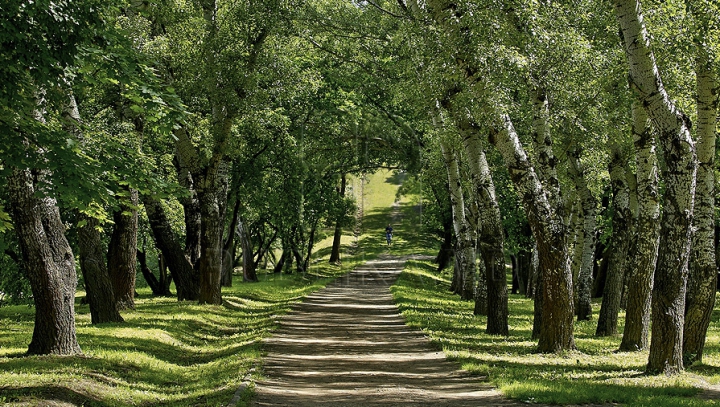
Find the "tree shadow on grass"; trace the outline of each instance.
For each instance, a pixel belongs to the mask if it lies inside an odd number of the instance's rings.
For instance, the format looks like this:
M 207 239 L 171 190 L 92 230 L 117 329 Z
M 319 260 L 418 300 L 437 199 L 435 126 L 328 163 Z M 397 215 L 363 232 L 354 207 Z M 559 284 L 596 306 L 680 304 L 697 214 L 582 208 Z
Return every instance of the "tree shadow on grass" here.
M 5 387 L 1 388 L 2 397 L 0 401 L 7 403 L 22 403 L 26 405 L 56 405 L 54 404 L 48 404 L 51 402 L 69 404 L 78 406 L 97 407 L 102 407 L 112 405 L 92 397 L 77 390 L 70 389 L 62 386 L 45 385 L 43 386 L 19 387 Z

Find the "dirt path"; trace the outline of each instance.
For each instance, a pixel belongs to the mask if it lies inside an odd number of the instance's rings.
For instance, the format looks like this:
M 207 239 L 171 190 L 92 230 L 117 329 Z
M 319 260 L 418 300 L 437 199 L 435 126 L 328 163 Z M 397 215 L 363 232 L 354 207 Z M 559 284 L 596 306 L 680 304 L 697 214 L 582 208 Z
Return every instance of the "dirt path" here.
M 266 380 L 256 383 L 257 396 L 252 405 L 257 407 L 276 406 L 476 406 L 517 406 L 524 405 L 505 400 L 479 377 L 473 377 L 459 370 L 457 364 L 446 361 L 444 354 L 433 348 L 421 332 L 407 327 L 392 299 L 389 289 L 404 267 L 404 259 L 389 256 L 368 263 L 310 296 L 283 319 L 277 333 L 265 342 L 266 355 L 264 370 Z

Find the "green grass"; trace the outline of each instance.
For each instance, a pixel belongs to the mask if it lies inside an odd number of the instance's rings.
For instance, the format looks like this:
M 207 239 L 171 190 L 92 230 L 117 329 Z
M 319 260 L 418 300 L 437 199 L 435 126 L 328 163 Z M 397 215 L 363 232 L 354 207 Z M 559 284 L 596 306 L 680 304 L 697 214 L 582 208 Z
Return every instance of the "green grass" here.
M 596 320 L 576 323 L 575 337 L 578 350 L 561 355 L 548 355 L 535 353 L 536 341 L 531 340 L 532 320 L 532 301 L 513 294 L 510 299 L 510 334 L 507 338 L 485 334 L 486 317 L 473 317 L 473 304 L 463 301 L 449 292 L 449 274 L 438 275 L 432 263 L 419 261 L 411 261 L 392 290 L 400 309 L 410 325 L 424 330 L 434 343 L 471 373 L 486 377 L 508 397 L 530 403 L 543 403 L 564 405 L 617 403 L 628 406 L 703 406 L 718 405 L 717 401 L 703 400 L 696 397 L 704 383 L 720 383 L 720 330 L 718 326 L 720 311 L 716 310 L 708 337 L 704 364 L 692 366 L 684 374 L 674 377 L 644 375 L 644 369 L 648 356 L 647 352 L 616 352 L 622 336 L 599 338 L 594 336 Z M 600 303 L 594 303 L 596 316 Z
M 60 403 L 88 406 L 227 406 L 236 391 L 246 379 L 257 378 L 256 370 L 261 364 L 260 340 L 272 334 L 278 316 L 288 312 L 292 304 L 363 262 L 388 250 L 384 242 L 377 238 L 375 230 L 383 231 L 385 219 L 391 216 L 391 207 L 398 185 L 385 183 L 392 175 L 384 172 L 368 176 L 364 205 L 367 215 L 364 224 L 368 233 L 357 237 L 360 249 L 352 248 L 355 238 L 352 230 L 344 231 L 342 266 L 327 264 L 332 231 L 323 231 L 328 237 L 318 242 L 312 265 L 305 275 L 290 275 L 259 272 L 260 283 L 235 282 L 232 288 L 223 288 L 224 306 L 200 306 L 193 302 L 179 302 L 173 298 L 154 298 L 147 288 L 139 290 L 135 310 L 121 312 L 126 323 L 91 325 L 88 305 L 76 304 L 76 323 L 78 340 L 83 350 L 82 357 L 24 356 L 32 335 L 34 308 L 26 306 L 0 307 L 0 405 L 56 405 Z M 244 391 L 239 405 L 244 405 L 253 392 L 251 386 Z M 78 299 L 85 293 L 79 292 Z

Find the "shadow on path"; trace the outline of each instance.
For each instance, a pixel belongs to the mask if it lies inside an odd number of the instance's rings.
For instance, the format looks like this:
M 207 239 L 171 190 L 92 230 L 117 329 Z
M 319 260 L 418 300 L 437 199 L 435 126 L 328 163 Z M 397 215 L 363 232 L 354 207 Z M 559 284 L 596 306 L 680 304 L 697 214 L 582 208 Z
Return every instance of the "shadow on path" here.
M 369 262 L 310 296 L 282 319 L 280 327 L 274 336 L 265 341 L 264 348 L 267 353 L 264 365 L 265 380 L 256 383 L 256 397 L 251 405 L 258 407 L 281 406 L 479 406 L 517 406 L 522 405 L 505 399 L 489 385 L 482 383 L 482 378 L 457 369 L 457 365 L 446 360 L 443 353 L 433 348 L 421 332 L 408 327 L 393 302 L 389 288 L 395 281 L 404 267 L 405 259 L 390 256 Z

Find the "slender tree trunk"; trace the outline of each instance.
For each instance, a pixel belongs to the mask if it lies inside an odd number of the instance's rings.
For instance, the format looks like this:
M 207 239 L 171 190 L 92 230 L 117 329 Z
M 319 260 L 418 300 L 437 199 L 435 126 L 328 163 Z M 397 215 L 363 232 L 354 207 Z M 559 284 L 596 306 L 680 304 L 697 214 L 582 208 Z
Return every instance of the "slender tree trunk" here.
M 667 169 L 663 173 L 666 189 L 663 197 L 660 245 L 664 249 L 659 253 L 652 296 L 652 314 L 653 330 L 647 372 L 677 373 L 683 370 L 682 348 L 688 263 L 692 233 L 691 222 L 693 214 L 697 164 L 694 144 L 690 134 L 688 118 L 674 106 L 665 90 L 651 49 L 649 36 L 644 25 L 639 0 L 614 0 L 615 9 L 623 37 L 629 63 L 631 83 L 635 92 L 639 95 L 648 114 L 658 132 Z
M 533 168 L 530 164 L 509 117 L 504 116 L 501 130 L 491 134 L 490 140 L 502 155 L 508 168 L 513 182 L 522 200 L 534 236 L 537 243 L 541 279 L 542 323 L 540 329 L 538 349 L 542 352 L 558 352 L 575 348 L 573 333 L 574 323 L 574 314 L 572 277 L 568 260 L 566 240 L 566 229 L 558 210 L 554 210 Z
M 223 258 L 221 284 L 225 287 L 232 287 L 232 282 L 235 254 L 235 238 L 237 227 L 239 217 L 238 217 L 241 201 L 237 199 L 233 208 L 232 216 L 230 224 L 228 228 L 227 236 L 223 245 Z
M 163 284 L 163 279 L 159 280 L 155 276 L 152 271 L 149 267 L 147 263 L 147 257 L 145 252 L 138 250 L 137 254 L 136 256 L 140 265 L 140 269 L 142 274 L 151 290 L 154 296 L 170 296 L 171 294 L 168 289 L 168 287 Z M 161 275 L 163 270 L 159 270 Z
M 632 214 L 630 210 L 630 194 L 626 171 L 626 158 L 617 144 L 613 143 L 611 147 L 611 154 L 609 168 L 613 197 L 613 212 L 612 223 L 613 233 L 606 280 L 596 332 L 596 336 L 609 336 L 617 334 L 618 317 L 620 310 L 621 298 L 626 271 L 629 261 L 628 251 L 630 246 L 632 225 Z
M 242 220 L 238 220 L 238 224 L 237 228 L 239 235 L 242 252 L 243 276 L 243 281 L 256 282 L 258 280 L 255 268 L 255 263 L 253 257 L 253 247 L 250 236 L 245 224 Z
M 115 299 L 113 289 L 106 265 L 101 241 L 101 236 L 98 230 L 99 222 L 93 218 L 78 213 L 78 219 L 86 224 L 77 228 L 78 242 L 81 269 L 85 284 L 87 298 L 90 308 L 92 324 L 112 322 L 124 322 L 119 312 L 118 304 Z
M 701 361 L 707 332 L 715 302 L 718 270 L 716 266 L 715 251 L 715 185 L 714 166 L 718 104 L 719 84 L 707 53 L 702 44 L 697 44 L 698 52 L 696 64 L 697 98 L 697 152 L 699 164 L 697 176 L 697 183 L 694 222 L 696 229 L 691 257 L 686 300 L 685 322 L 683 338 L 683 353 L 686 363 Z
M 174 162 L 176 167 L 179 184 L 187 189 L 188 195 L 178 198 L 183 208 L 185 228 L 185 243 L 184 252 L 193 267 L 196 267 L 201 255 L 201 247 L 200 243 L 201 235 L 201 219 L 200 206 L 196 190 L 194 184 L 194 180 L 200 176 L 198 175 L 193 176 L 188 165 L 184 163 L 182 155 L 177 152 Z
M 639 101 L 633 104 L 633 135 L 636 157 L 638 210 L 635 239 L 631 246 L 633 255 L 629 260 L 629 268 L 630 274 L 627 285 L 625 326 L 620 347 L 621 351 L 634 351 L 646 349 L 648 345 L 648 336 L 650 325 L 651 296 L 658 255 L 660 223 L 658 162 L 655 137 L 648 125 L 647 114 Z
M 129 188 L 128 204 L 121 204 L 119 211 L 115 212 L 113 216 L 115 224 L 108 249 L 108 270 L 112 284 L 115 300 L 118 304 L 118 309 L 134 309 L 135 284 L 137 271 L 137 247 L 138 215 L 137 211 L 138 201 L 138 190 Z
M 504 257 L 504 237 L 500 212 L 490 171 L 480 139 L 474 130 L 467 130 L 463 139 L 464 146 L 471 166 L 473 183 L 479 208 L 479 234 L 478 239 L 486 277 L 488 313 L 486 333 L 496 335 L 508 335 L 508 303 L 507 280 Z
M 333 264 L 340 264 L 340 252 L 342 233 L 342 220 L 345 214 L 340 215 L 336 221 L 332 247 L 329 262 Z M 338 192 L 341 198 L 344 199 L 346 191 L 346 175 L 342 173 L 341 179 L 341 183 L 340 188 Z
M 448 178 L 449 192 L 453 215 L 453 224 L 457 242 L 455 253 L 459 283 L 457 289 L 460 295 L 463 300 L 469 300 L 474 298 L 474 292 L 475 256 L 473 248 L 473 240 L 470 236 L 470 226 L 467 221 L 465 210 L 465 201 L 461 185 L 459 167 L 456 155 L 451 146 L 446 143 L 441 143 L 441 147 L 445 162 Z
M 81 350 L 76 338 L 74 301 L 77 284 L 74 256 L 64 234 L 65 230 L 56 202 L 53 198 L 37 195 L 35 180 L 30 170 L 13 169 L 7 181 L 7 190 L 14 229 L 18 237 L 24 267 L 27 271 L 35 306 L 35 317 L 33 334 L 28 349 L 28 354 L 35 355 L 53 354 L 62 355 L 80 354 Z
M 199 279 L 197 273 L 189 262 L 185 255 L 180 243 L 176 240 L 166 215 L 161 203 L 153 197 L 146 195 L 142 195 L 141 199 L 144 204 L 156 245 L 161 252 L 169 269 L 176 286 L 178 300 L 197 300 L 199 293 Z
M 594 262 L 595 244 L 596 212 L 597 202 L 589 189 L 585 180 L 584 169 L 580 162 L 580 150 L 572 151 L 572 153 L 569 158 L 569 172 L 578 192 L 580 198 L 583 215 L 583 238 L 582 258 L 580 270 L 578 278 L 578 320 L 590 320 L 592 316 L 592 304 L 591 299 L 592 277 Z

